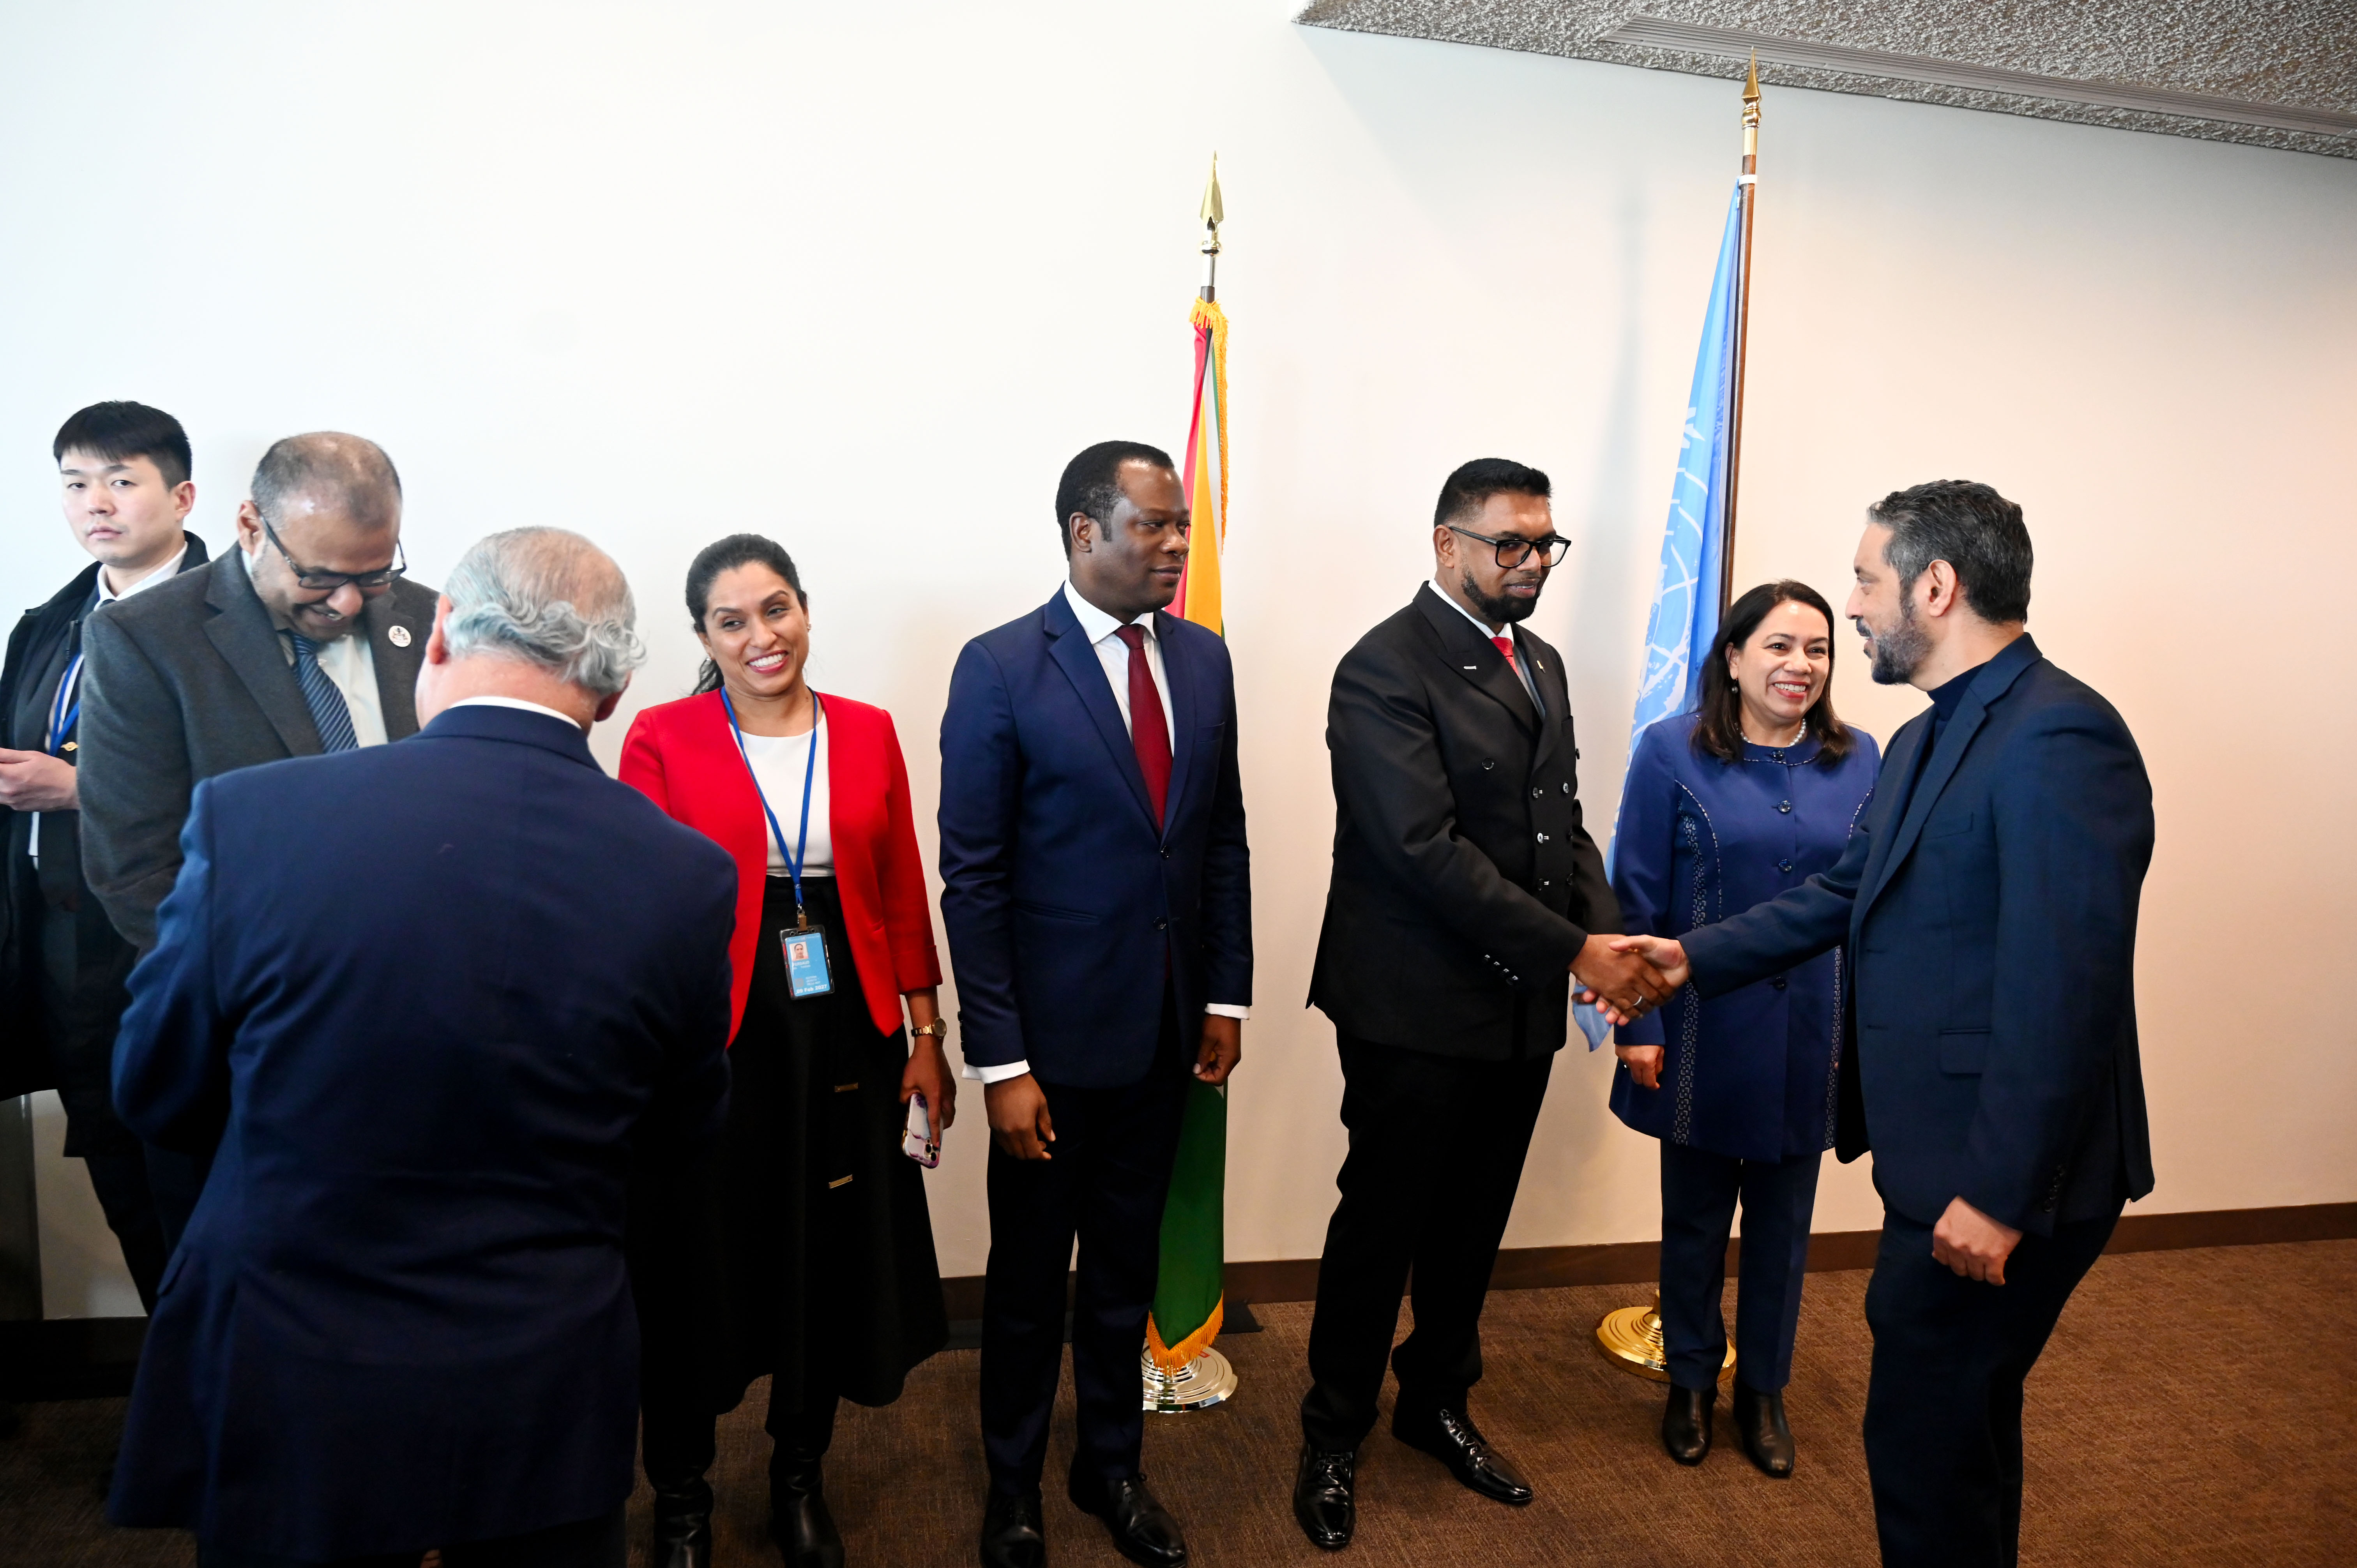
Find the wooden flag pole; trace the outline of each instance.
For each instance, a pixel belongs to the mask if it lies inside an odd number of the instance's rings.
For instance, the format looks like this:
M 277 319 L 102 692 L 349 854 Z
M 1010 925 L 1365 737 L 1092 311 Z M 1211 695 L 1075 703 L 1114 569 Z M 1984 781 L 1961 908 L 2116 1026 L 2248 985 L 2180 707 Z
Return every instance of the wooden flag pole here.
M 1740 179 L 1741 231 L 1728 462 L 1727 499 L 1723 526 L 1718 609 L 1722 619 L 1731 603 L 1742 436 L 1753 226 L 1755 208 L 1760 95 L 1755 53 L 1751 59 L 1743 94 L 1743 156 Z

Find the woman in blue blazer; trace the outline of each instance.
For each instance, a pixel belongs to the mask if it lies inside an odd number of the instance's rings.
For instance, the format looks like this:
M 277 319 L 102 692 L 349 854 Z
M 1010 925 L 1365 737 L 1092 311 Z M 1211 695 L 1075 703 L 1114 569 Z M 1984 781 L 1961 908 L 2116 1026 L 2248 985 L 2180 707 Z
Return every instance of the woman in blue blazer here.
M 1843 954 L 1839 950 L 1709 1002 L 1684 988 L 1661 1010 L 1620 1029 L 1611 1108 L 1629 1126 L 1662 1141 L 1662 1318 L 1672 1384 L 1662 1436 L 1680 1464 L 1699 1464 L 1710 1448 L 1711 1412 L 1727 1341 L 1720 1307 L 1727 1247 L 1738 1197 L 1745 1215 L 1738 1285 L 1735 1416 L 1745 1451 L 1770 1477 L 1790 1475 L 1794 1451 L 1781 1397 L 1790 1372 L 1819 1165 L 1835 1136 Z M 1698 711 L 1652 725 L 1636 744 L 1620 810 L 1612 879 L 1628 932 L 1675 937 L 1780 895 L 1837 862 L 1872 790 L 1879 759 L 1872 737 L 1841 724 L 1831 705 L 1832 612 L 1821 595 L 1800 582 L 1759 585 L 1730 606 L 1703 673 Z

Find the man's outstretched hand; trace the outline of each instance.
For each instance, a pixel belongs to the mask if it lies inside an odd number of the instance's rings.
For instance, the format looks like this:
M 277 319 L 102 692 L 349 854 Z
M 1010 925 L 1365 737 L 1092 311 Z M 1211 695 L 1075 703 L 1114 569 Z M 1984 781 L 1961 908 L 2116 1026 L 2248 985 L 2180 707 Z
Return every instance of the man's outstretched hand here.
M 1623 947 L 1624 939 L 1601 935 L 1589 936 L 1569 967 L 1585 993 L 1592 993 L 1609 1019 L 1616 1025 L 1628 1023 L 1667 999 L 1676 987 L 1652 964 Z
M 1589 939 L 1588 948 L 1604 945 L 1611 956 L 1631 965 L 1640 979 L 1634 997 L 1625 990 L 1590 981 L 1581 965 L 1587 961 L 1587 948 L 1574 964 L 1583 981 L 1601 993 L 1600 1004 L 1607 1019 L 1616 1026 L 1631 1023 L 1690 980 L 1690 968 L 1681 945 L 1674 940 L 1641 935 Z

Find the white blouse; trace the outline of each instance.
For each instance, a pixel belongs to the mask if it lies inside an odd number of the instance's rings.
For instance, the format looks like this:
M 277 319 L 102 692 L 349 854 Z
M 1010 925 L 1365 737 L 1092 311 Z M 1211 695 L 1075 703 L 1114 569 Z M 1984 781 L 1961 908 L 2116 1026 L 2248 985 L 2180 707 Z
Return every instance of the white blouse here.
M 830 823 L 829 759 L 825 721 L 822 713 L 814 730 L 798 736 L 774 737 L 745 734 L 742 738 L 752 769 L 777 824 L 791 846 L 799 840 L 806 772 L 813 768 L 809 752 L 814 743 L 818 750 L 810 783 L 809 821 L 802 876 L 833 876 L 834 868 Z M 769 874 L 780 876 L 788 875 L 787 858 L 765 816 L 761 826 L 769 844 Z

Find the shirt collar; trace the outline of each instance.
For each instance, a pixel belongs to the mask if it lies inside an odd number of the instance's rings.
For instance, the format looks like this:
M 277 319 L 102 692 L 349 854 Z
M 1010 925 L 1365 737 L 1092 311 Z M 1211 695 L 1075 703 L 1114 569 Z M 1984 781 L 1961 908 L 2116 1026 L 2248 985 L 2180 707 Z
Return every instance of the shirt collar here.
M 1155 638 L 1154 612 L 1146 612 L 1131 622 L 1122 622 L 1087 600 L 1068 579 L 1063 587 L 1063 594 L 1088 641 L 1092 646 L 1114 635 L 1125 625 L 1140 625 L 1149 639 Z
M 117 594 L 108 586 L 108 571 L 102 564 L 97 578 L 97 604 L 102 606 L 118 599 L 130 596 L 178 574 L 187 554 L 188 546 L 185 539 L 181 549 L 165 564 L 142 578 L 126 590 Z
M 521 699 L 499 695 L 479 695 L 460 700 L 451 704 L 452 709 L 471 706 L 488 706 L 506 708 L 538 714 L 556 719 L 577 731 L 582 727 L 574 717 L 552 707 Z
M 1974 667 L 1927 693 L 1937 713 L 1940 722 L 1943 723 L 1950 719 L 1960 706 L 1973 681 L 1986 665 Z
M 1512 638 L 1511 623 L 1504 632 L 1492 631 L 1491 628 L 1466 609 L 1464 606 L 1444 589 L 1437 575 L 1428 580 L 1428 585 L 1440 601 L 1461 615 L 1479 630 L 1484 639 L 1494 641 L 1502 637 Z

